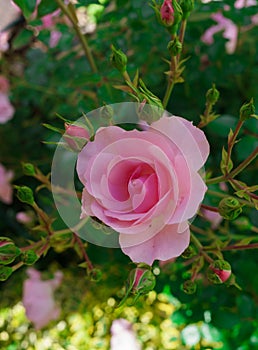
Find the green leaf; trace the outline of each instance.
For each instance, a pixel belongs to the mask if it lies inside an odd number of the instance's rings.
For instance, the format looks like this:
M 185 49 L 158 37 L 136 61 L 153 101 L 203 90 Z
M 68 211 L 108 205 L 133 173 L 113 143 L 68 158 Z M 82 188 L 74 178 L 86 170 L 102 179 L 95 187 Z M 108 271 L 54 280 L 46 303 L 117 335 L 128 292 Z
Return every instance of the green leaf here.
M 56 1 L 52 0 L 42 0 L 38 7 L 38 12 L 37 17 L 39 18 L 44 16 L 48 14 L 53 12 L 58 9 L 58 5 L 57 5 Z
M 27 29 L 23 29 L 14 39 L 12 42 L 12 48 L 16 50 L 20 49 L 24 47 L 30 43 L 34 35 L 32 31 Z
M 34 11 L 36 6 L 36 0 L 13 0 L 14 3 L 22 10 L 23 14 L 26 19 L 29 18 Z M 45 2 L 45 1 L 46 0 L 42 1 Z

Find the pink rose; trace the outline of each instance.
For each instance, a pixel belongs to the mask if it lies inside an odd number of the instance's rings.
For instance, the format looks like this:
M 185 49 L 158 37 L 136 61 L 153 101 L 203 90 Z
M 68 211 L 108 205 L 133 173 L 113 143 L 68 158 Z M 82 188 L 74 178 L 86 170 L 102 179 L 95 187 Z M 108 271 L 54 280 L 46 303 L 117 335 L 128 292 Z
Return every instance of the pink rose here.
M 132 328 L 132 324 L 128 321 L 125 319 L 117 319 L 113 321 L 111 328 L 111 337 L 110 350 L 141 350 L 141 346 L 136 337 L 136 335 Z
M 1 201 L 6 204 L 11 204 L 12 202 L 12 196 L 13 192 L 12 187 L 10 184 L 11 179 L 12 181 L 13 176 L 13 172 L 11 171 L 7 171 L 4 167 L 4 166 L 0 164 L 0 201 Z
M 13 106 L 11 104 L 7 95 L 3 93 L 0 93 L 0 124 L 3 124 L 10 120 L 13 116 L 15 111 Z
M 23 287 L 23 304 L 26 310 L 26 315 L 28 319 L 32 322 L 37 330 L 47 325 L 50 321 L 59 318 L 60 310 L 55 303 L 54 298 L 54 292 L 61 283 L 62 279 L 62 273 L 58 271 L 55 275 L 54 279 L 50 280 L 41 280 L 41 276 L 40 272 L 32 268 L 28 268 L 27 272 L 29 279 L 25 280 Z
M 101 128 L 96 133 L 94 141 L 87 143 L 78 156 L 77 171 L 80 179 L 84 186 L 82 197 L 82 212 L 81 217 L 94 216 L 116 231 L 120 233 L 119 240 L 122 250 L 135 262 L 144 262 L 151 265 L 155 259 L 164 261 L 180 255 L 188 246 L 190 234 L 188 220 L 195 215 L 207 189 L 205 184 L 198 172 L 205 162 L 209 153 L 209 145 L 203 132 L 184 119 L 176 116 L 164 117 L 157 121 L 144 131 L 133 130 L 126 131 L 116 126 Z

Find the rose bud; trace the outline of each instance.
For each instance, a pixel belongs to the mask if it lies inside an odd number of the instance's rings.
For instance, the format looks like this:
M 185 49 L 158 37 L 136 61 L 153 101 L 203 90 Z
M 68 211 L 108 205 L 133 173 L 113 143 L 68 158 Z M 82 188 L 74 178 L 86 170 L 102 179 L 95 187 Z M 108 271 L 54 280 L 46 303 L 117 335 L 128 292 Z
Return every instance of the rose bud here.
M 112 53 L 111 57 L 111 61 L 116 69 L 122 73 L 123 73 L 126 71 L 127 61 L 127 56 L 121 51 L 123 50 L 117 49 L 112 45 L 111 47 Z
M 181 0 L 180 3 L 181 9 L 182 7 L 183 15 L 183 19 L 187 19 L 189 16 L 191 12 L 194 8 L 194 0 Z
M 255 112 L 255 108 L 253 98 L 250 101 L 250 102 L 244 104 L 240 109 L 240 119 L 241 121 L 245 121 L 245 120 L 249 119 L 254 116 Z
M 182 285 L 181 288 L 185 293 L 191 295 L 189 294 L 194 294 L 196 291 L 197 287 L 196 283 L 190 280 L 185 281 Z
M 72 124 L 65 123 L 65 127 L 66 131 L 65 130 L 64 138 L 68 145 L 75 151 L 80 151 L 86 143 L 90 138 L 90 136 L 89 132 L 86 128 Z
M 219 284 L 223 283 L 228 280 L 231 275 L 231 267 L 229 263 L 227 261 L 223 260 L 216 260 L 209 266 L 208 273 L 208 280 L 215 284 Z
M 180 54 L 182 50 L 182 44 L 177 37 L 175 39 L 169 42 L 167 48 L 171 56 L 176 56 Z
M 0 265 L 0 281 L 4 281 L 8 279 L 11 275 L 13 271 L 11 267 Z
M 237 218 L 241 213 L 242 212 L 242 208 L 239 202 L 236 198 L 232 197 L 227 197 L 223 199 L 220 202 L 218 207 L 219 213 L 222 217 L 228 220 L 233 220 Z
M 17 248 L 12 240 L 6 237 L 0 237 L 0 260 L 1 264 L 6 265 L 14 261 L 17 256 L 20 255 L 21 252 L 20 252 L 19 248 Z
M 172 0 L 165 0 L 162 5 L 160 11 L 161 18 L 164 23 L 168 26 L 170 26 L 173 24 L 174 20 L 174 10 L 172 4 Z
M 163 24 L 169 27 L 173 26 L 179 23 L 182 17 L 182 10 L 180 6 L 176 0 L 165 0 L 162 5 L 160 9 L 160 16 Z
M 120 306 L 124 303 L 131 292 L 136 295 L 134 302 L 136 302 L 136 301 L 140 295 L 145 294 L 146 294 L 154 289 L 156 282 L 155 276 L 154 275 L 150 269 L 144 264 L 139 264 L 139 267 L 136 268 L 132 270 L 131 271 L 129 275 L 128 279 L 126 283 L 126 292 L 124 297 L 119 306 Z
M 214 105 L 217 101 L 219 99 L 219 95 L 220 95 L 219 91 L 216 89 L 215 84 L 213 84 L 211 89 L 208 90 L 206 94 L 206 99 L 207 103 Z

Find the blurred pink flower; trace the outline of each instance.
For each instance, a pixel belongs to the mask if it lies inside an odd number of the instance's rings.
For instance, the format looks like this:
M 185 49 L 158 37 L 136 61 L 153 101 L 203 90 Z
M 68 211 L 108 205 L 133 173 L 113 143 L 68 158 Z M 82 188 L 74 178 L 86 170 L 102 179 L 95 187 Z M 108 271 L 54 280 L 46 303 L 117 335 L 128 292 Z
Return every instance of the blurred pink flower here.
M 240 9 L 246 7 L 254 6 L 257 5 L 257 1 L 255 0 L 236 0 L 234 6 L 235 8 Z
M 9 91 L 9 83 L 6 77 L 2 75 L 0 75 L 0 93 L 7 94 Z
M 39 330 L 48 324 L 52 320 L 58 319 L 60 313 L 60 309 L 56 304 L 54 298 L 54 292 L 61 283 L 63 275 L 59 270 L 55 274 L 54 279 L 50 280 L 41 280 L 41 273 L 33 268 L 29 268 L 27 272 L 29 279 L 25 280 L 23 287 L 23 304 L 26 310 L 26 315 L 29 320 L 34 324 L 35 329 Z
M 12 202 L 12 198 L 13 190 L 11 185 L 10 182 L 12 179 L 14 175 L 12 171 L 8 170 L 6 170 L 4 166 L 1 163 L 0 166 L 0 201 L 1 201 L 6 204 L 11 204 Z
M 211 27 L 205 31 L 201 38 L 202 41 L 207 44 L 210 45 L 214 43 L 214 34 L 219 33 L 217 32 L 223 31 L 223 37 L 229 41 L 226 44 L 226 51 L 230 54 L 234 53 L 235 50 L 237 45 L 238 33 L 238 29 L 236 25 L 229 19 L 223 16 L 222 12 L 218 12 L 213 14 L 212 13 L 211 17 L 217 24 Z
M 211 228 L 214 229 L 218 228 L 218 227 L 223 220 L 223 217 L 217 212 L 211 211 L 204 208 L 202 208 L 201 211 L 204 217 L 207 221 L 211 222 Z
M 52 48 L 56 47 L 62 35 L 62 33 L 58 31 L 54 30 L 52 30 L 50 34 L 50 37 L 49 46 Z
M 18 212 L 16 215 L 16 220 L 21 223 L 23 224 L 27 224 L 31 222 L 32 221 L 32 217 L 28 214 L 25 212 Z
M 11 119 L 12 119 L 13 116 L 15 111 L 9 100 L 9 96 L 3 93 L 0 93 L 0 124 L 4 124 Z
M 9 36 L 9 32 L 5 31 L 6 32 L 1 32 L 0 30 L 0 52 L 6 52 L 9 48 L 9 42 L 8 44 Z
M 111 337 L 110 350 L 141 350 L 142 348 L 136 337 L 135 333 L 132 328 L 132 324 L 126 320 L 121 318 L 122 319 L 117 319 L 113 321 L 111 328 Z

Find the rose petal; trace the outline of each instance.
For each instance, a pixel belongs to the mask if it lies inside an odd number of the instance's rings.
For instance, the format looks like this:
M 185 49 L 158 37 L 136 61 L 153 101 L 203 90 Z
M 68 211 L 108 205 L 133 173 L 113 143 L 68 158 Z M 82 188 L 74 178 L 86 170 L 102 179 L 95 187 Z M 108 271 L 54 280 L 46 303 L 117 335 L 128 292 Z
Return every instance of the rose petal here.
M 135 246 L 127 246 L 130 245 L 129 240 L 131 236 L 121 234 L 119 239 L 122 251 L 131 258 L 131 260 L 137 263 L 143 262 L 150 265 L 156 260 L 160 260 L 164 261 L 174 257 L 178 256 L 186 249 L 189 244 L 190 236 L 190 231 L 188 226 L 185 231 L 181 233 L 178 233 L 178 225 L 174 225 L 166 225 L 160 232 L 150 239 L 142 243 Z

